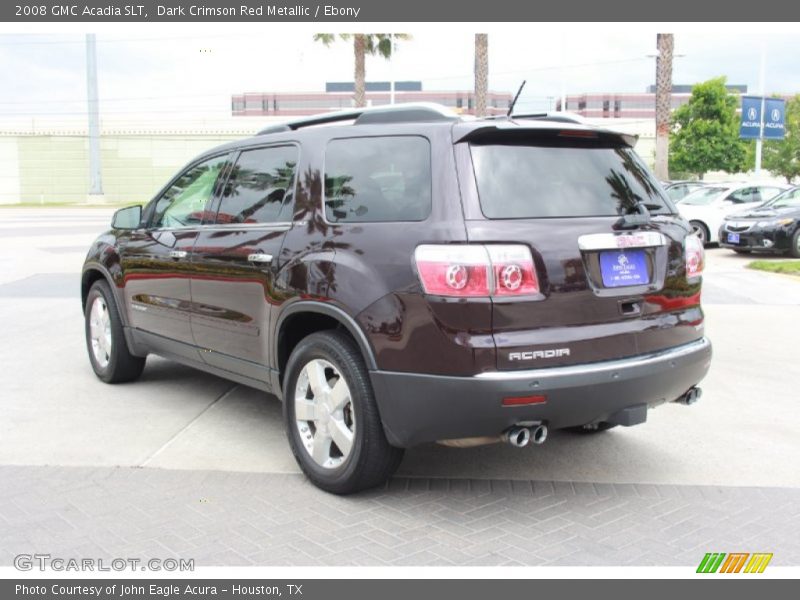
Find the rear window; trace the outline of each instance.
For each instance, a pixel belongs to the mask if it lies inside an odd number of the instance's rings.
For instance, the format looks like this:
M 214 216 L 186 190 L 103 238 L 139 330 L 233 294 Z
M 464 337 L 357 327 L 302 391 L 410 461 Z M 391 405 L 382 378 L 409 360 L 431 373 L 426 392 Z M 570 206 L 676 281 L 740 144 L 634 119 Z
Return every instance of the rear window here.
M 552 217 L 615 216 L 637 212 L 637 203 L 643 203 L 653 214 L 673 213 L 658 184 L 631 148 L 558 143 L 551 145 L 509 144 L 471 144 L 471 153 L 482 212 L 490 219 L 510 219 Z
M 691 193 L 684 198 L 681 202 L 682 204 L 693 205 L 705 205 L 710 204 L 722 194 L 728 190 L 728 188 L 720 187 L 706 187 Z
M 419 221 L 427 218 L 431 210 L 431 189 L 432 185 L 430 144 L 426 138 L 415 136 L 387 136 L 385 137 L 355 138 L 332 140 L 327 146 L 325 158 L 325 208 L 327 220 L 332 223 L 351 222 Z

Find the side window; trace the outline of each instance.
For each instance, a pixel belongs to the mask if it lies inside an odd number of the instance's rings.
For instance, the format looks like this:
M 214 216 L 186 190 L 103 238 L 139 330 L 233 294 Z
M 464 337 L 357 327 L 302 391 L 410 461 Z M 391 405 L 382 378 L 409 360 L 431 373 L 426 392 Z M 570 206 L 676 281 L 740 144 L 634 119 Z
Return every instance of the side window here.
M 760 196 L 757 188 L 750 187 L 748 188 L 743 188 L 730 194 L 726 199 L 736 203 L 748 203 L 757 201 Z
M 280 146 L 242 151 L 236 162 L 224 190 L 216 221 L 220 223 L 268 223 L 278 221 L 285 207 L 290 205 L 293 194 L 294 179 L 298 156 L 298 148 L 294 146 Z
M 325 163 L 325 217 L 331 223 L 356 222 L 421 221 L 430 216 L 432 182 L 430 145 L 427 139 L 417 136 L 388 136 L 369 138 L 355 138 L 332 140 L 326 148 Z
M 150 227 L 157 227 L 168 228 L 201 225 L 206 204 L 213 194 L 219 174 L 229 155 L 222 155 L 194 165 L 184 172 L 166 191 L 156 202 Z

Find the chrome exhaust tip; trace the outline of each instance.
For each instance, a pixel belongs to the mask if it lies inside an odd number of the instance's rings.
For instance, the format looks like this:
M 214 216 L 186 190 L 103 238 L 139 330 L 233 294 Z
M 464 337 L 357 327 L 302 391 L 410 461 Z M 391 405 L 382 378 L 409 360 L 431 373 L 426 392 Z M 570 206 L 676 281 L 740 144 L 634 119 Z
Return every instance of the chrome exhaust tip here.
M 520 448 L 527 446 L 531 439 L 531 430 L 525 427 L 511 427 L 505 434 L 505 438 L 506 442 L 513 446 Z
M 548 436 L 548 430 L 547 426 L 543 424 L 539 424 L 530 428 L 531 442 L 537 445 L 543 444 L 546 440 Z
M 689 406 L 695 403 L 699 400 L 702 395 L 702 389 L 698 387 L 694 387 L 689 390 L 685 395 L 678 400 L 679 403 Z

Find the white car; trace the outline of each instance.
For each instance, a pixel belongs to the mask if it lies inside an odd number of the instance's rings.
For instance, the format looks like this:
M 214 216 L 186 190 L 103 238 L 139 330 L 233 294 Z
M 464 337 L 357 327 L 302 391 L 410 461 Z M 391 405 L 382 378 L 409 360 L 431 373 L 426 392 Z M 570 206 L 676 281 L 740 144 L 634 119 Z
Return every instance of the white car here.
M 777 184 L 734 183 L 736 184 L 711 184 L 689 194 L 677 203 L 679 213 L 691 224 L 694 231 L 704 244 L 717 243 L 719 229 L 728 214 L 757 206 L 771 199 L 789 187 Z

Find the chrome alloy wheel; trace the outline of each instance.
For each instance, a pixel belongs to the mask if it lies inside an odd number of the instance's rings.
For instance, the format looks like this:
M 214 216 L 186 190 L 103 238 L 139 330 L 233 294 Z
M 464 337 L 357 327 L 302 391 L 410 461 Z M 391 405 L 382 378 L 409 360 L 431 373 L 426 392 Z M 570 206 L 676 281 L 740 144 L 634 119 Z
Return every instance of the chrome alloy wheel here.
M 351 392 L 344 378 L 338 369 L 328 361 L 320 359 L 313 359 L 304 366 L 297 380 L 294 396 L 294 410 L 296 422 L 302 444 L 307 452 L 318 465 L 327 469 L 333 469 L 342 465 L 348 458 L 352 450 L 356 424 Z
M 701 223 L 692 222 L 691 224 L 693 232 L 700 240 L 704 246 L 708 242 L 705 228 Z
M 111 321 L 107 305 L 102 296 L 97 296 L 93 301 L 90 312 L 90 339 L 93 356 L 99 367 L 105 369 L 109 363 L 112 350 L 112 342 Z

